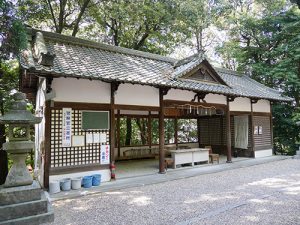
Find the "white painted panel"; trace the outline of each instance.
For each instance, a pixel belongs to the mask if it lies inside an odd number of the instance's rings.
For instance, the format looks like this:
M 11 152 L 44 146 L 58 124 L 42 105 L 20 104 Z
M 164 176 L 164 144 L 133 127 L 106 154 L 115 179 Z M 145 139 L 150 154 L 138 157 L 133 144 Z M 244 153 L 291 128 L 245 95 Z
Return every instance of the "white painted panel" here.
M 208 103 L 222 104 L 226 104 L 226 96 L 214 94 L 208 94 L 206 95 L 204 100 Z
M 266 149 L 268 150 L 263 150 L 255 151 L 255 158 L 260 158 L 265 157 L 272 156 L 273 152 L 272 149 Z
M 245 98 L 239 97 L 237 98 L 235 98 L 233 102 L 230 102 L 230 111 L 243 111 L 250 112 L 251 110 L 251 103 L 249 98 Z
M 110 85 L 111 84 L 95 80 L 90 81 L 86 79 L 62 78 L 53 78 L 52 88 L 55 92 L 56 96 L 53 101 L 75 102 L 94 103 L 110 103 Z
M 89 171 L 73 173 L 57 175 L 51 175 L 49 178 L 49 182 L 56 181 L 58 181 L 65 178 L 76 178 L 80 177 L 89 176 L 95 174 L 101 174 L 101 182 L 106 182 L 111 180 L 111 174 L 109 169 L 105 169 L 107 170 L 99 170 Z
M 150 106 L 159 106 L 159 89 L 153 87 L 140 85 L 125 84 L 121 84 L 118 89 L 115 98 L 115 104 L 135 105 Z
M 270 102 L 267 100 L 260 100 L 255 104 L 253 104 L 253 111 L 256 112 L 263 112 L 270 113 Z
M 175 89 L 170 89 L 167 94 L 164 98 L 166 100 L 173 100 L 186 101 L 190 101 L 194 98 L 195 94 L 194 92 L 190 91 Z

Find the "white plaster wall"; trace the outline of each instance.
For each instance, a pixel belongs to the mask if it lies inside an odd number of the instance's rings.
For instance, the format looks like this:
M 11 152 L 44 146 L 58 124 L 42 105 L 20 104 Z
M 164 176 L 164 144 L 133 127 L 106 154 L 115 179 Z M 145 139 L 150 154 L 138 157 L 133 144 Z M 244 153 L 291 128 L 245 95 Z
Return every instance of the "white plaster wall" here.
M 226 96 L 214 94 L 208 94 L 206 95 L 204 100 L 208 103 L 223 104 L 227 104 L 226 100 Z
M 159 89 L 153 87 L 140 85 L 125 84 L 121 84 L 119 87 L 115 96 L 115 104 L 135 105 L 150 106 L 159 106 Z
M 263 112 L 270 113 L 270 102 L 267 100 L 260 100 L 255 104 L 253 104 L 253 111 L 256 112 Z
M 271 156 L 273 155 L 273 153 L 272 149 L 266 149 L 268 150 L 263 150 L 255 151 L 255 158 L 259 158 Z
M 80 177 L 89 176 L 95 174 L 101 174 L 101 182 L 106 182 L 111 180 L 111 173 L 109 169 L 104 169 L 106 170 L 97 170 L 81 172 L 65 174 L 57 175 L 51 175 L 49 178 L 49 182 L 63 180 L 61 179 L 70 178 L 76 178 Z
M 45 131 L 45 99 L 46 81 L 43 77 L 39 79 L 39 84 L 36 99 L 36 103 L 35 116 L 42 117 L 42 119 L 41 123 L 35 125 L 35 166 L 34 171 L 35 175 L 43 187 L 44 173 L 44 159 L 42 156 L 42 149 L 44 149 Z
M 170 89 L 167 94 L 167 95 L 164 96 L 164 100 L 173 100 L 186 101 L 190 101 L 194 98 L 195 94 L 194 92 L 190 91 L 175 89 Z
M 55 101 L 72 102 L 97 103 L 110 103 L 110 85 L 111 84 L 96 80 L 91 81 L 86 79 L 62 78 L 53 78 L 52 88 L 55 92 L 56 96 L 53 100 Z
M 251 110 L 251 103 L 249 98 L 245 98 L 239 97 L 237 98 L 235 98 L 234 101 L 229 103 L 230 111 L 243 111 L 250 112 Z

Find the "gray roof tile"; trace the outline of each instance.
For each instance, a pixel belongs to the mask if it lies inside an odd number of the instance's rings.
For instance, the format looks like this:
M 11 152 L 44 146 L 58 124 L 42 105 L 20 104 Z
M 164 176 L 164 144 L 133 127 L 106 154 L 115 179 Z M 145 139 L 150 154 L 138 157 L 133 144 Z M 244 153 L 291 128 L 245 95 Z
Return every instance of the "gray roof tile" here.
M 185 79 L 179 79 L 179 77 L 196 67 L 203 59 L 192 57 L 190 61 L 183 62 L 178 67 L 174 66 L 176 60 L 170 58 L 148 53 L 141 52 L 133 50 L 100 44 L 76 38 L 47 32 L 43 32 L 46 46 L 49 52 L 56 55 L 54 59 L 54 64 L 51 68 L 38 64 L 35 59 L 34 69 L 42 74 L 50 72 L 58 76 L 74 77 L 78 77 L 108 81 L 114 81 L 145 84 L 155 86 L 164 86 L 195 91 L 245 97 L 286 101 L 290 101 L 293 99 L 282 96 L 280 92 L 269 88 L 251 79 L 245 75 L 239 75 L 232 71 L 215 68 L 215 70 L 227 85 L 219 84 L 214 84 L 207 82 L 201 82 Z M 33 61 L 28 58 L 28 49 L 20 60 L 21 66 L 28 69 L 33 66 L 28 63 Z

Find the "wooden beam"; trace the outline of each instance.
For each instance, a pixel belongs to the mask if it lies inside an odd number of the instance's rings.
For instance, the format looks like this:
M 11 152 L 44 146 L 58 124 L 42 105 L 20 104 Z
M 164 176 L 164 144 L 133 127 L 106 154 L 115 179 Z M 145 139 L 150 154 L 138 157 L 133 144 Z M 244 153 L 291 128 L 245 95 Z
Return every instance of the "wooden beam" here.
M 115 107 L 115 109 L 125 110 L 129 110 L 144 111 L 159 111 L 159 107 L 152 106 L 148 106 L 134 105 L 130 105 L 116 104 Z
M 49 178 L 50 172 L 51 154 L 51 142 L 50 144 L 51 138 L 51 107 L 50 109 L 51 104 L 50 101 L 46 101 L 45 106 L 45 132 L 44 151 L 44 186 L 45 188 L 49 188 Z
M 227 107 L 226 104 L 214 104 L 202 102 L 195 102 L 187 101 L 171 100 L 164 100 L 164 103 L 165 107 L 171 107 L 175 105 L 182 105 L 187 104 L 195 106 L 199 106 L 200 105 L 208 107 L 213 107 L 213 106 L 217 108 L 224 109 L 228 108 Z
M 230 163 L 232 163 L 231 148 L 231 130 L 230 113 L 230 106 L 229 104 L 232 99 L 231 100 L 228 96 L 227 99 L 227 104 L 226 121 L 226 125 L 227 141 L 227 161 L 225 162 Z
M 168 89 L 159 88 L 159 109 L 160 107 L 159 114 L 159 173 L 164 174 L 165 172 L 165 167 L 164 162 L 165 158 L 164 143 L 164 105 L 163 96 L 167 94 L 168 90 Z
M 117 143 L 118 153 L 118 157 L 122 156 L 121 155 L 121 153 L 120 146 L 121 148 L 120 143 L 120 110 L 118 110 L 117 113 Z

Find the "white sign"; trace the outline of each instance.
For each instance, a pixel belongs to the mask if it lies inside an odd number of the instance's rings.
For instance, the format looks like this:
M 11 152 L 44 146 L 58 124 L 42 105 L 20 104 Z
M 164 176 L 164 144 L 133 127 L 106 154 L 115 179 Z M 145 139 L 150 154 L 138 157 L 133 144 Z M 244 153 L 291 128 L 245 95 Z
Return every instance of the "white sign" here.
M 109 164 L 110 162 L 110 145 L 101 145 L 101 164 Z
M 84 135 L 73 135 L 72 140 L 72 147 L 80 147 L 85 146 L 85 139 Z
M 86 143 L 89 144 L 93 144 L 93 134 L 92 133 L 88 133 L 87 135 L 86 133 Z
M 94 144 L 99 143 L 100 143 L 100 140 L 99 133 L 94 133 L 93 136 L 93 143 L 96 143 Z
M 107 142 L 107 138 L 106 133 L 100 133 L 100 142 L 102 143 L 106 143 Z
M 62 147 L 71 147 L 72 127 L 72 109 L 70 108 L 63 108 L 62 111 Z

